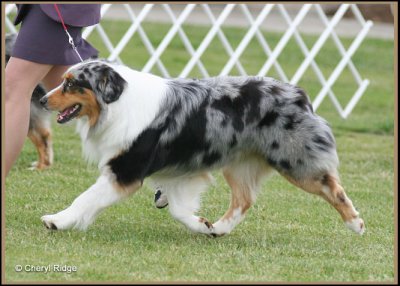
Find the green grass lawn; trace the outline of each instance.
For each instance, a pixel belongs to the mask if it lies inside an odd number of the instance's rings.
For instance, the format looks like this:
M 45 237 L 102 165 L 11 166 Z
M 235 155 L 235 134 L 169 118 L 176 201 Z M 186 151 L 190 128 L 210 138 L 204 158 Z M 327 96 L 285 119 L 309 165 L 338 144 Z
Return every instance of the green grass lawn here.
M 125 201 L 104 211 L 86 232 L 74 231 L 51 232 L 45 229 L 40 220 L 41 216 L 59 211 L 67 207 L 73 199 L 94 183 L 98 175 L 97 168 L 86 165 L 81 156 L 80 142 L 72 124 L 65 126 L 53 124 L 55 163 L 52 168 L 41 172 L 28 170 L 30 163 L 36 159 L 36 152 L 31 142 L 27 141 L 21 154 L 6 182 L 6 198 L 5 278 L 7 282 L 26 281 L 231 281 L 303 281 L 395 281 L 394 252 L 394 106 L 393 41 L 366 39 L 352 59 L 363 77 L 370 79 L 371 83 L 362 99 L 347 120 L 340 119 L 329 100 L 322 104 L 318 113 L 330 121 L 336 137 L 341 165 L 339 170 L 344 187 L 366 223 L 366 234 L 358 236 L 345 228 L 338 213 L 323 200 L 297 189 L 277 175 L 265 182 L 255 205 L 250 209 L 246 218 L 229 236 L 215 239 L 192 233 L 171 218 L 167 209 L 159 210 L 154 207 L 152 190 L 147 187 Z M 230 193 L 220 174 L 216 173 L 216 183 L 204 196 L 201 214 L 213 221 L 217 220 L 229 206 Z M 171 72 L 171 76 L 178 76 L 189 56 L 179 38 L 175 38 L 162 60 Z M 147 60 L 148 54 L 136 35 L 121 57 L 127 65 L 140 69 Z M 212 76 L 218 74 L 227 58 L 216 40 L 202 59 Z M 241 60 L 250 73 L 256 73 L 266 59 L 260 50 L 256 41 L 252 41 Z M 42 266 L 54 264 L 76 266 L 78 271 L 70 273 L 15 272 L 15 265 L 29 265 Z M 293 41 L 279 60 L 290 77 L 304 57 Z M 333 69 L 339 57 L 334 45 L 330 42 L 317 59 L 326 78 Z M 345 103 L 356 88 L 349 73 L 339 79 L 333 90 Z M 155 24 L 145 24 L 144 28 L 156 47 L 169 27 Z M 319 91 L 320 85 L 312 72 L 307 72 L 305 78 L 299 84 L 313 96 Z M 119 39 L 127 24 L 123 22 L 103 22 L 114 43 Z M 207 28 L 185 26 L 185 30 L 193 39 L 193 46 L 197 47 Z M 244 34 L 243 29 L 226 29 L 226 36 L 237 45 Z M 273 48 L 281 36 L 269 33 L 265 35 Z M 106 51 L 94 34 L 89 40 L 101 50 Z M 316 38 L 308 36 L 304 38 L 310 48 Z M 344 40 L 345 46 L 349 46 L 352 40 Z M 199 76 L 195 68 L 191 76 Z

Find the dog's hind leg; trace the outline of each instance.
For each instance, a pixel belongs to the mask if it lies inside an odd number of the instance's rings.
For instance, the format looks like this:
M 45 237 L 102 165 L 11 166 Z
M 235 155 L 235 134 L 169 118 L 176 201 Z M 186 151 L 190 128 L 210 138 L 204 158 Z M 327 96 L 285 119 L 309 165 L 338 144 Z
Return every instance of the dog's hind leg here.
M 122 186 L 115 181 L 113 177 L 107 174 L 103 174 L 98 179 L 95 184 L 75 199 L 71 205 L 66 209 L 54 215 L 44 215 L 41 219 L 46 227 L 50 229 L 59 230 L 71 229 L 74 228 L 84 230 L 92 223 L 100 212 L 107 207 L 121 200 L 131 194 L 135 192 L 141 187 L 142 183 L 139 181 L 134 182 L 127 186 Z
M 246 211 L 248 210 L 255 201 L 259 187 L 262 178 L 271 173 L 272 169 L 260 158 L 251 156 L 238 161 L 231 165 L 224 167 L 223 174 L 232 191 L 231 196 L 231 200 L 229 208 L 224 215 L 217 222 L 213 224 L 213 236 L 221 236 L 230 233 L 235 227 L 238 224 L 244 219 Z
M 331 204 L 339 213 L 348 228 L 359 234 L 363 234 L 365 230 L 364 221 L 359 216 L 359 214 L 354 207 L 351 200 L 347 196 L 335 173 L 328 173 L 320 177 L 303 179 L 304 180 L 295 179 L 288 175 L 282 174 L 287 180 L 296 186 L 310 193 L 319 195 Z
M 53 162 L 53 152 L 51 136 L 51 130 L 47 128 L 37 127 L 39 128 L 31 128 L 28 133 L 29 138 L 35 146 L 37 150 L 39 156 L 38 161 L 33 163 L 32 166 L 34 168 L 40 170 L 50 166 Z
M 163 181 L 162 187 L 166 192 L 169 205 L 169 211 L 174 218 L 189 228 L 191 231 L 211 235 L 212 225 L 207 219 L 200 217 L 194 214 L 200 209 L 200 199 L 201 193 L 205 191 L 212 179 L 211 175 L 207 173 L 201 173 L 201 174 L 188 177 L 181 177 L 170 180 Z

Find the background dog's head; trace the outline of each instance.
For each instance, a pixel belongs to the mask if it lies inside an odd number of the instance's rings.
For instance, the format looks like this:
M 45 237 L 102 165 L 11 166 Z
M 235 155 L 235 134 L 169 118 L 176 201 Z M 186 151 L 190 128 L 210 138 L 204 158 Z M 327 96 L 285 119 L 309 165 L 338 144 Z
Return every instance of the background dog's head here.
M 5 38 L 5 42 L 6 46 L 5 47 L 5 51 L 6 63 L 8 62 L 11 56 L 11 53 L 17 37 L 17 34 L 15 33 L 8 33 L 10 34 L 6 34 Z
M 64 78 L 62 84 L 58 87 L 51 91 L 41 99 L 41 103 L 47 108 L 51 110 L 56 110 L 60 112 L 57 118 L 57 123 L 65 123 L 74 118 L 78 118 L 84 116 L 88 116 L 90 126 L 95 125 L 98 121 L 102 110 L 106 108 L 106 105 L 118 100 L 125 88 L 126 82 L 106 61 L 96 60 L 92 60 L 78 64 L 72 67 L 64 74 Z

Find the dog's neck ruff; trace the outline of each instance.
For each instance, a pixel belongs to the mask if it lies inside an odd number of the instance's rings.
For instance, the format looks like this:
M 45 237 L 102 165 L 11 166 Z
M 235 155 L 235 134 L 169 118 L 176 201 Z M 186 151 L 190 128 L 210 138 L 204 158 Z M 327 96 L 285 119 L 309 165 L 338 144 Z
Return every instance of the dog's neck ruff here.
M 103 104 L 99 120 L 93 127 L 90 127 L 89 122 L 86 117 L 78 120 L 77 130 L 81 136 L 84 156 L 90 163 L 98 163 L 99 169 L 103 166 L 112 158 L 116 156 L 128 148 L 133 141 L 138 137 L 143 130 L 147 128 L 157 115 L 166 94 L 166 80 L 157 76 L 152 75 L 135 71 L 123 66 L 108 64 L 126 80 L 127 84 L 119 99 L 109 104 Z

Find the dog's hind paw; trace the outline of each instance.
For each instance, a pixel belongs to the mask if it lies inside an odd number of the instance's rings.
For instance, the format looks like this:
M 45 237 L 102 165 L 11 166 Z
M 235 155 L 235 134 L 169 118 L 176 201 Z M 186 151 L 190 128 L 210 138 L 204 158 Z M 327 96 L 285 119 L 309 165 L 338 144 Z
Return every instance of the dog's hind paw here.
M 47 168 L 50 167 L 51 164 L 47 163 L 39 163 L 38 161 L 34 161 L 34 163 L 33 161 L 28 169 L 32 171 L 38 170 L 42 170 Z
M 346 226 L 351 230 L 361 235 L 365 232 L 365 225 L 364 221 L 360 218 L 356 218 L 349 221 L 345 222 Z
M 202 217 L 200 217 L 199 220 L 200 223 L 203 224 L 202 229 L 200 232 L 207 235 L 211 237 L 216 237 L 219 236 L 214 233 L 214 227 L 212 223 L 211 223 L 206 219 Z
M 156 207 L 160 209 L 163 208 L 164 208 L 168 205 L 168 201 L 166 193 L 161 190 L 163 189 L 157 188 L 155 193 L 154 196 L 154 202 Z
M 33 171 L 39 169 L 37 168 L 38 164 L 38 161 L 35 161 L 31 163 L 29 168 L 28 169 Z

